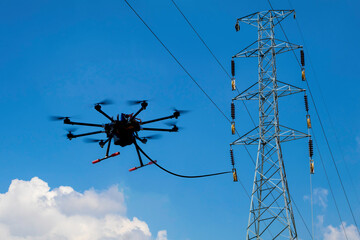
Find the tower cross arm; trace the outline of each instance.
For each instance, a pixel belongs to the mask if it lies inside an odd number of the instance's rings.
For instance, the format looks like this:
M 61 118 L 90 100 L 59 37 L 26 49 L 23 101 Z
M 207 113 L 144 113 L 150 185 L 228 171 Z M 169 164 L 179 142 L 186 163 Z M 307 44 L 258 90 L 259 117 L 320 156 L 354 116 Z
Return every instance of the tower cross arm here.
M 266 22 L 272 20 L 274 23 L 274 27 L 291 14 L 295 12 L 294 10 L 270 10 L 268 11 L 256 12 L 243 17 L 237 19 L 237 22 L 243 22 L 250 25 L 257 27 L 259 22 Z
M 233 142 L 232 145 L 257 145 L 260 141 L 264 143 L 270 143 L 276 139 L 274 138 L 279 138 L 280 142 L 286 142 L 300 139 L 308 137 L 309 135 L 300 131 L 287 127 L 280 125 L 279 127 L 280 131 L 277 133 L 273 133 L 271 130 L 274 128 L 269 126 L 267 133 L 266 131 L 261 137 L 258 131 L 259 127 L 256 127 Z
M 275 44 L 273 45 L 271 42 L 271 38 L 264 38 L 254 42 L 245 48 L 235 55 L 234 54 L 233 58 L 242 58 L 253 57 L 266 56 L 266 54 L 270 53 L 273 48 L 275 50 L 275 54 L 279 54 L 298 49 L 303 47 L 300 45 L 294 44 L 289 42 L 277 39 L 274 40 Z
M 274 91 L 275 92 L 276 92 L 278 98 L 283 97 L 303 92 L 306 90 L 290 84 L 277 80 L 277 88 L 271 88 L 273 87 L 267 85 L 262 91 L 261 94 L 259 92 L 257 88 L 257 82 L 252 85 L 247 89 L 236 96 L 233 100 L 259 100 L 259 95 L 261 95 L 263 99 L 267 99 L 271 97 Z

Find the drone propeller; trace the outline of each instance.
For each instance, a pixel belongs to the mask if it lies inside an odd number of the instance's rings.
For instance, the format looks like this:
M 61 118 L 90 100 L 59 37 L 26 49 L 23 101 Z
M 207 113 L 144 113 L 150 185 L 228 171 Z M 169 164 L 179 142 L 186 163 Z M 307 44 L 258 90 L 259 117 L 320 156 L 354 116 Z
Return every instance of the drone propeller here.
M 165 125 L 170 126 L 176 126 L 177 122 L 175 121 L 172 121 L 164 123 Z
M 105 99 L 99 102 L 94 104 L 95 105 L 109 105 L 113 104 L 113 101 L 109 99 Z
M 145 139 L 157 139 L 161 138 L 161 135 L 157 134 L 148 136 L 144 137 L 141 138 Z
M 85 137 L 84 142 L 89 143 L 105 142 L 103 141 L 105 140 L 100 139 L 86 138 Z
M 74 132 L 78 129 L 76 128 L 66 128 L 67 133 L 68 132 L 65 136 L 70 140 L 72 139 L 74 135 L 73 136 L 73 132 Z
M 168 126 L 174 127 L 173 128 L 174 131 L 177 131 L 184 128 L 180 127 L 177 126 L 175 121 L 173 121 L 171 122 L 164 123 Z
M 103 148 L 107 141 L 107 140 L 98 139 L 86 138 L 83 140 L 88 143 L 99 143 L 100 147 Z
M 66 128 L 65 130 L 70 133 L 77 131 L 78 128 L 72 127 L 68 127 L 70 128 Z
M 70 119 L 72 117 L 67 116 L 63 117 L 64 116 L 51 116 L 48 118 L 52 121 L 58 121 L 66 119 Z
M 173 108 L 174 114 L 175 119 L 179 119 L 177 118 L 182 114 L 189 112 L 188 110 L 179 110 L 175 108 Z
M 175 108 L 173 108 L 171 109 L 175 112 L 177 112 L 181 114 L 185 114 L 191 111 L 189 110 L 179 110 Z
M 135 105 L 143 103 L 146 103 L 150 100 L 131 100 L 127 101 L 127 104 L 130 105 Z

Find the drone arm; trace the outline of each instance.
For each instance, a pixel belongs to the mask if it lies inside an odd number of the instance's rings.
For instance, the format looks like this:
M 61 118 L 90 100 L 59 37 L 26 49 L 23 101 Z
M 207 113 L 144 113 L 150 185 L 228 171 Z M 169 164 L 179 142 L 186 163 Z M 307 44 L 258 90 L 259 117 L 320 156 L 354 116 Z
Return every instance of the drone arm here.
M 72 139 L 73 138 L 81 137 L 91 135 L 102 133 L 105 133 L 105 131 L 94 131 L 96 132 L 91 132 L 82 134 L 74 135 L 71 134 L 71 137 L 68 137 Z
M 142 107 L 132 116 L 131 120 L 135 119 L 135 118 L 138 114 L 144 110 L 146 109 Z
M 104 126 L 100 124 L 84 123 L 76 122 L 68 121 L 64 121 L 64 124 L 75 125 L 87 126 L 98 127 L 102 127 Z
M 159 131 L 172 132 L 176 132 L 177 130 L 176 128 L 168 129 L 151 128 L 143 128 L 140 130 L 155 131 Z
M 140 114 L 141 111 L 145 110 L 148 105 L 147 101 L 145 100 L 141 102 L 141 107 L 131 118 L 131 120 L 134 120 L 137 115 Z
M 161 118 L 151 120 L 147 121 L 145 121 L 141 123 L 142 125 L 150 123 L 164 120 L 169 119 L 176 118 L 174 117 L 176 116 L 173 115 L 169 116 Z
M 101 110 L 101 106 L 99 105 L 95 105 L 94 109 L 95 107 L 95 111 L 96 110 L 107 118 L 111 121 L 113 122 L 114 120 L 104 112 Z

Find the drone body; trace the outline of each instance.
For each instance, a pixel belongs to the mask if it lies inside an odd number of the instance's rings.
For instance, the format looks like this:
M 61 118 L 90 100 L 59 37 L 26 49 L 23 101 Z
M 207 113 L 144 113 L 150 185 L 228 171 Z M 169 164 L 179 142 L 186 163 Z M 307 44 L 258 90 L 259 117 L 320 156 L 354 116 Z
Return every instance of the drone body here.
M 114 145 L 117 145 L 123 147 L 134 144 L 136 150 L 138 155 L 140 166 L 132 168 L 128 171 L 132 171 L 142 167 L 153 163 L 151 160 L 148 164 L 144 164 L 141 157 L 141 153 L 148 158 L 145 152 L 141 149 L 137 143 L 139 141 L 144 144 L 150 139 L 155 138 L 155 136 L 139 137 L 139 131 L 156 131 L 177 132 L 178 128 L 175 124 L 171 129 L 153 128 L 146 128 L 142 125 L 174 118 L 177 119 L 180 115 L 181 111 L 175 109 L 172 115 L 148 121 L 142 121 L 136 117 L 144 110 L 147 108 L 148 104 L 146 100 L 142 101 L 134 101 L 133 104 L 141 104 L 141 108 L 134 114 L 128 114 L 122 113 L 120 119 L 118 114 L 116 119 L 114 119 L 101 110 L 103 104 L 104 105 L 109 104 L 109 101 L 105 101 L 95 104 L 94 108 L 100 113 L 107 118 L 111 122 L 104 124 L 99 124 L 75 122 L 71 121 L 69 117 L 53 117 L 54 120 L 63 120 L 64 124 L 73 125 L 88 126 L 101 128 L 103 130 L 74 135 L 71 130 L 66 136 L 70 140 L 80 137 L 104 133 L 106 134 L 106 139 L 100 140 L 94 139 L 90 139 L 91 142 L 98 142 L 102 149 L 107 143 L 107 150 L 104 158 L 93 161 L 93 163 L 97 163 L 103 160 L 119 155 L 121 153 L 117 152 L 109 155 L 109 152 L 112 141 Z

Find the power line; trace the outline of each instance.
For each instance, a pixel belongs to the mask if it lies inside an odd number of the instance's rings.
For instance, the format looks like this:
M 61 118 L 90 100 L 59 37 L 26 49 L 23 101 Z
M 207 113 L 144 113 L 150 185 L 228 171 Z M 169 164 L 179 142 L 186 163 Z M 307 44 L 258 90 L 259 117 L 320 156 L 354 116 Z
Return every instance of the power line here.
M 312 94 L 308 81 L 306 81 L 306 84 L 308 88 L 310 95 L 312 101 L 315 109 L 316 114 L 320 124 L 322 131 L 323 134 L 326 141 L 327 146 L 331 156 L 332 161 L 336 170 L 337 175 L 339 179 L 341 186 L 347 202 L 347 204 L 350 210 L 352 217 L 357 229 L 358 233 L 360 234 L 359 230 L 358 225 L 354 216 L 354 214 L 350 203 L 345 189 L 342 180 L 336 163 L 328 140 L 325 130 L 318 111 L 316 105 L 315 101 Z M 279 23 L 279 24 L 288 42 L 289 42 L 289 40 L 280 22 Z M 300 63 L 293 49 L 292 50 L 292 51 L 300 67 L 301 68 L 302 68 Z M 267 0 L 272 10 L 273 10 L 272 4 L 271 4 L 270 0 Z M 344 231 L 345 233 L 345 229 L 343 225 Z M 313 66 L 312 69 L 313 71 Z
M 228 121 L 228 122 L 232 122 L 230 120 L 218 106 L 199 84 L 187 70 L 179 61 L 173 54 L 160 39 L 149 26 L 141 17 L 137 12 L 129 3 L 127 0 L 124 0 L 125 2 L 129 7 L 142 22 L 153 35 L 165 49 L 172 57 L 183 70 L 190 78 L 196 85 L 204 94 L 212 103 L 218 110 Z
M 210 48 L 206 43 L 205 41 L 198 32 L 185 15 L 180 8 L 175 2 L 176 1 L 172 0 L 171 1 L 176 8 L 183 17 L 188 24 L 197 36 L 199 39 L 207 49 L 212 56 L 230 80 L 232 79 L 229 73 L 216 56 Z M 255 122 L 254 122 L 253 118 L 250 113 L 245 102 L 243 100 L 242 102 L 254 126 L 256 126 Z M 240 93 L 238 89 L 236 89 L 238 93 Z
M 351 174 L 349 170 L 348 165 L 345 160 L 344 154 L 341 146 L 339 142 L 339 139 L 330 114 L 325 100 L 324 97 L 321 87 L 319 87 L 317 75 L 310 56 L 303 33 L 300 26 L 299 22 L 296 18 L 295 20 L 301 37 L 304 44 L 304 48 L 308 57 L 311 69 L 312 70 L 315 81 L 319 90 L 322 102 L 325 108 L 325 111 L 328 117 L 330 123 L 330 127 L 331 127 L 334 133 L 336 142 L 338 147 L 340 151 L 341 156 L 344 163 L 347 174 L 348 175 L 350 180 L 350 184 L 352 185 L 352 189 L 354 189 L 355 194 L 358 201 L 359 203 L 360 201 L 360 200 L 358 192 L 356 188 Z M 293 8 L 291 3 L 290 0 L 288 0 L 290 7 Z
M 347 234 L 345 228 L 340 212 L 336 201 L 334 193 L 332 189 L 330 181 L 327 173 L 323 159 L 321 154 L 320 149 L 313 131 L 312 130 L 312 134 L 314 139 L 315 145 L 319 154 L 320 161 L 322 165 L 326 178 L 331 194 L 332 197 L 334 202 L 339 219 L 345 235 L 346 239 L 348 240 Z
M 196 34 L 200 40 L 205 46 L 223 70 L 228 76 L 231 80 L 231 78 L 230 74 L 229 74 L 221 63 L 208 46 L 203 39 L 190 22 L 175 2 L 174 0 L 171 0 L 173 4 L 184 18 L 189 25 Z

